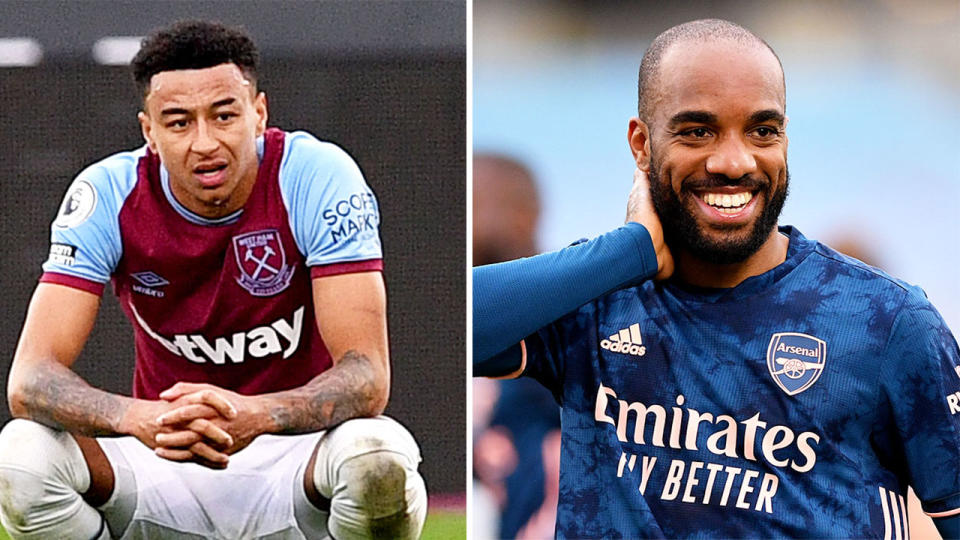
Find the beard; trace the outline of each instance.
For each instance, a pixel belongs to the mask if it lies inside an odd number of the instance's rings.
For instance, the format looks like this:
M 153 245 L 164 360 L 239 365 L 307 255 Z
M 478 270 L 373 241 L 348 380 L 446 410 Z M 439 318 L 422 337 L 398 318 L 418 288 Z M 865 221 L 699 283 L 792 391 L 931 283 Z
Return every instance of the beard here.
M 671 249 L 685 250 L 697 258 L 713 264 L 731 264 L 743 262 L 760 249 L 776 225 L 788 195 L 789 171 L 785 170 L 785 183 L 771 193 L 771 182 L 765 178 L 747 175 L 735 180 L 722 175 L 709 175 L 703 179 L 693 180 L 682 188 L 687 197 L 695 197 L 690 187 L 742 186 L 752 191 L 759 189 L 755 197 L 762 197 L 764 203 L 761 212 L 752 225 L 747 237 L 737 234 L 737 225 L 725 228 L 731 232 L 726 238 L 717 240 L 707 235 L 692 211 L 687 208 L 673 189 L 670 182 L 661 182 L 658 160 L 653 157 L 648 175 L 653 205 L 663 226 L 665 241 Z

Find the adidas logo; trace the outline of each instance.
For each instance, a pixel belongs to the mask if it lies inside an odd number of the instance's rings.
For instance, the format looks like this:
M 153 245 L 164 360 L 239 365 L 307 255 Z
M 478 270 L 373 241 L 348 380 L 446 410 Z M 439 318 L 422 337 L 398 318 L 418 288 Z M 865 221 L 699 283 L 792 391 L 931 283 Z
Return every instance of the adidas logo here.
M 601 340 L 600 344 L 601 348 L 614 352 L 628 354 L 636 356 L 645 356 L 646 348 L 642 344 L 642 340 L 639 323 L 635 323 L 613 335 L 606 339 Z

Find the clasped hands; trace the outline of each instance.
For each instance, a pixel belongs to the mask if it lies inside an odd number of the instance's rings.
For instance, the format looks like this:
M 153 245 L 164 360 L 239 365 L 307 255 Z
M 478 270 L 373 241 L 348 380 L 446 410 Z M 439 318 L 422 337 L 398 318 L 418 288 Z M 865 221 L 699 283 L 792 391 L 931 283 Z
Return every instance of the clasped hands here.
M 135 436 L 162 458 L 174 461 L 192 461 L 211 468 L 221 469 L 227 467 L 230 455 L 244 448 L 256 437 L 264 432 L 258 411 L 256 397 L 246 396 L 209 384 L 187 383 L 178 383 L 159 394 L 160 400 L 154 401 L 138 400 L 130 409 L 124 419 L 124 432 Z

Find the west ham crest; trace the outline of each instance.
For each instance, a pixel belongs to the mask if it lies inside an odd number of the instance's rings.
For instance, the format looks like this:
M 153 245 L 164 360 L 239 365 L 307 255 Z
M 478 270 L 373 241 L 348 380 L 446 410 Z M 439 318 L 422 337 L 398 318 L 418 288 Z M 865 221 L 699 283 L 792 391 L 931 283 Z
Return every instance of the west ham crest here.
M 767 365 L 770 373 L 776 383 L 783 391 L 792 396 L 805 390 L 814 384 L 820 376 L 824 368 L 826 356 L 826 343 L 821 339 L 801 333 L 786 332 L 773 334 L 767 352 Z
M 234 250 L 240 274 L 236 279 L 239 284 L 254 296 L 271 296 L 285 289 L 289 286 L 295 267 L 291 265 L 286 265 L 284 249 L 278 231 L 274 229 L 269 229 L 247 233 L 233 237 Z

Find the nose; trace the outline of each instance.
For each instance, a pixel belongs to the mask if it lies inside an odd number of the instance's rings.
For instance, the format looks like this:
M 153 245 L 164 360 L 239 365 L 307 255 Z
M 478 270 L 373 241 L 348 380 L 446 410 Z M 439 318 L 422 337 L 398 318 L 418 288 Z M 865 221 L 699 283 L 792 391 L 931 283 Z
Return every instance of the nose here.
M 193 140 L 191 146 L 191 150 L 199 154 L 210 154 L 218 148 L 219 144 L 217 140 L 213 135 L 211 128 L 205 120 L 201 119 L 196 122 L 196 127 Z
M 707 173 L 724 175 L 729 178 L 739 178 L 755 172 L 757 167 L 757 162 L 742 138 L 736 135 L 721 138 L 714 151 L 708 158 L 706 163 Z

